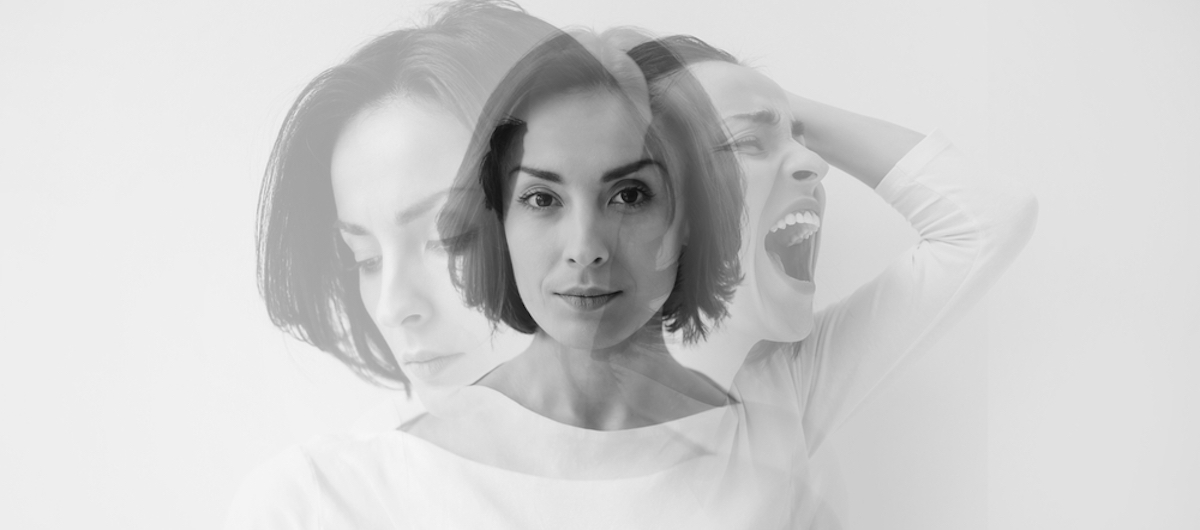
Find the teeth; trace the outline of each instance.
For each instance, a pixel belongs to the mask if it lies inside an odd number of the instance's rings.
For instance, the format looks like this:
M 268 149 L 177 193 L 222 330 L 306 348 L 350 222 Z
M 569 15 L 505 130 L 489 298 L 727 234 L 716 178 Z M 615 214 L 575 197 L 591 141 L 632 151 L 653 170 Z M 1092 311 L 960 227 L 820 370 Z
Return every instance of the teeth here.
M 801 227 L 800 236 L 796 242 L 800 241 L 809 237 L 821 226 L 821 222 L 820 218 L 815 212 L 809 211 L 801 211 L 799 212 L 789 213 L 770 229 L 770 233 L 786 228 L 787 226 L 800 223 L 806 225 Z

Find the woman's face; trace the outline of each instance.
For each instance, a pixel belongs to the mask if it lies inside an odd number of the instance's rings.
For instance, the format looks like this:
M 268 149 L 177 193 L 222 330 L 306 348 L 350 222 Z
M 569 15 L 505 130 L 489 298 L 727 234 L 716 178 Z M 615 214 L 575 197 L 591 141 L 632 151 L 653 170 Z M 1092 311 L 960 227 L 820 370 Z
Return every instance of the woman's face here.
M 527 126 L 520 165 L 511 174 L 506 200 L 504 227 L 520 298 L 541 330 L 559 343 L 572 348 L 596 350 L 616 346 L 631 337 L 657 314 L 673 289 L 682 234 L 680 225 L 685 213 L 677 204 L 673 218 L 666 169 L 648 156 L 644 148 L 645 128 L 625 101 L 609 92 L 599 90 L 555 96 L 533 107 L 525 118 Z
M 688 68 L 708 94 L 728 133 L 727 147 L 736 153 L 747 182 L 745 200 L 749 224 L 744 231 L 740 256 L 742 269 L 746 276 L 730 306 L 730 317 L 726 325 L 735 332 L 752 334 L 758 339 L 791 342 L 806 338 L 813 327 L 813 276 L 818 253 L 825 196 L 821 181 L 828 171 L 828 164 L 803 144 L 802 125 L 792 120 L 786 94 L 776 83 L 752 69 L 722 62 L 703 62 Z
M 332 157 L 332 185 L 341 236 L 351 250 L 357 267 L 362 301 L 404 371 L 420 392 L 423 387 L 451 387 L 469 384 L 523 349 L 529 340 L 506 328 L 492 340 L 490 322 L 480 313 L 465 306 L 451 282 L 447 268 L 447 256 L 440 243 L 435 221 L 467 147 L 469 133 L 453 116 L 426 102 L 405 98 L 395 98 L 365 109 L 348 122 L 338 138 Z

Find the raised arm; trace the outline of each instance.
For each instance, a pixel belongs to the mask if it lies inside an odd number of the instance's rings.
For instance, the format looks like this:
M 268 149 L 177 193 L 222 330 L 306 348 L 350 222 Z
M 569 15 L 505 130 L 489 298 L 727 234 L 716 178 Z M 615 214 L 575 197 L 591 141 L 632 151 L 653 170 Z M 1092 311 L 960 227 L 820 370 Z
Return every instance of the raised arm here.
M 857 114 L 788 93 L 788 102 L 794 118 L 803 123 L 805 145 L 832 165 L 842 170 L 874 189 L 903 156 L 914 148 L 925 137 L 919 133 L 889 122 Z
M 817 315 L 814 330 L 807 339 L 793 345 L 795 379 L 800 386 L 805 436 L 810 451 L 815 451 L 826 435 L 839 425 L 907 356 L 926 347 L 951 325 L 953 319 L 978 300 L 1015 258 L 1032 233 L 1036 218 L 1036 199 L 1020 185 L 975 164 L 937 133 L 913 143 L 913 131 L 796 98 L 811 126 L 810 147 L 867 184 L 912 223 L 922 239 L 879 276 Z

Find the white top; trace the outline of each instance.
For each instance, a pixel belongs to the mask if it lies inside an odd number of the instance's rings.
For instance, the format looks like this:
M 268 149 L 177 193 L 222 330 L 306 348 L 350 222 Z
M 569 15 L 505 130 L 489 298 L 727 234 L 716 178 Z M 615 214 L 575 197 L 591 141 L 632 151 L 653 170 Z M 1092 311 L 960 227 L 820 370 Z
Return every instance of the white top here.
M 1036 201 L 1021 187 L 972 165 L 940 135 L 932 134 L 915 147 L 887 175 L 875 190 L 913 224 L 922 240 L 856 293 L 817 314 L 813 334 L 795 344 L 761 342 L 751 351 L 731 385 L 732 404 L 659 425 L 619 431 L 594 431 L 562 424 L 531 412 L 492 388 L 465 387 L 442 415 L 463 425 L 461 440 L 471 447 L 471 460 L 399 430 L 366 436 L 325 438 L 290 449 L 248 477 L 231 510 L 227 528 L 315 529 L 320 528 L 824 528 L 824 504 L 809 488 L 809 457 L 823 441 L 905 356 L 930 342 L 989 287 L 1029 239 L 1036 219 Z

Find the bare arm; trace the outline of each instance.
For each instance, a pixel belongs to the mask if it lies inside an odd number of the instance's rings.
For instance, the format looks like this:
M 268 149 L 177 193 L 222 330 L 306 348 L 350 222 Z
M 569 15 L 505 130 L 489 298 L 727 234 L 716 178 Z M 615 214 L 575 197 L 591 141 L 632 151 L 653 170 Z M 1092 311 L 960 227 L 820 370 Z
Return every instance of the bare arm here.
M 924 138 L 922 134 L 888 122 L 850 112 L 789 93 L 788 98 L 793 117 L 801 121 L 805 127 L 804 137 L 807 147 L 836 167 L 844 171 L 874 189 L 895 165 Z

